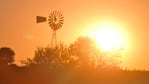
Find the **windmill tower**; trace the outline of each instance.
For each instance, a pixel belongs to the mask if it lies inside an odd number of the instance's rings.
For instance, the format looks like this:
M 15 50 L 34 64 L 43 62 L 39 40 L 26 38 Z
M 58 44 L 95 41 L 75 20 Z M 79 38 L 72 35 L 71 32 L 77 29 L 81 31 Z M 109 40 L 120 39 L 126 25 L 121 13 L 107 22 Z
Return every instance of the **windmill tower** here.
M 52 29 L 52 33 L 51 42 L 51 47 L 53 47 L 57 46 L 57 40 L 56 31 L 62 27 L 64 19 L 63 14 L 59 11 L 54 11 L 50 13 L 48 20 L 49 27 Z M 46 17 L 38 16 L 36 18 L 37 23 L 44 22 L 48 21 L 46 20 L 48 19 Z

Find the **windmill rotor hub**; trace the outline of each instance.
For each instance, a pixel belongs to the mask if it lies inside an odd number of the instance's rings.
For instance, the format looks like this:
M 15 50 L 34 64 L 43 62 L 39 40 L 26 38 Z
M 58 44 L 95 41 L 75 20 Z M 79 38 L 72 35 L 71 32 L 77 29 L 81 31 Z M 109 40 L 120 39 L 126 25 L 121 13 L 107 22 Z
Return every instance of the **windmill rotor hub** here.
M 57 30 L 61 28 L 63 24 L 64 19 L 63 14 L 59 11 L 52 11 L 54 12 L 50 13 L 48 21 L 49 21 L 49 26 L 50 26 L 52 30 Z

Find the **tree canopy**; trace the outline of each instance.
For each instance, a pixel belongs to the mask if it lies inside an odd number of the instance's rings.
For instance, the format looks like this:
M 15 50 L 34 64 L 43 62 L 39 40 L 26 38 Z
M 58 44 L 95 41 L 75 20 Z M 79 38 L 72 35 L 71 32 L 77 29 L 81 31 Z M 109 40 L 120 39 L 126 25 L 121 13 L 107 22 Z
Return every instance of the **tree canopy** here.
M 13 63 L 14 61 L 14 55 L 15 55 L 14 51 L 10 48 L 6 47 L 2 47 L 1 49 L 0 47 L 0 59 L 2 62 L 9 63 Z

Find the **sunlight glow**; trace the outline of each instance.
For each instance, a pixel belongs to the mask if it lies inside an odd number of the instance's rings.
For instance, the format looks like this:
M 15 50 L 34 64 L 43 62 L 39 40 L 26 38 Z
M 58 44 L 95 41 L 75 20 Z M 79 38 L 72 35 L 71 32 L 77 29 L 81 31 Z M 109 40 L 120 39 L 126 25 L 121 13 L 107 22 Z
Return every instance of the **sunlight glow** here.
M 96 32 L 96 39 L 97 43 L 99 46 L 100 47 L 105 50 L 108 50 L 119 47 L 124 43 L 122 43 L 123 41 L 121 36 L 117 31 L 110 29 L 104 29 L 100 30 L 97 34 Z
M 122 30 L 121 31 L 122 27 L 120 25 L 113 22 L 109 22 L 107 21 L 105 22 L 101 22 L 97 24 L 90 26 L 90 28 L 85 32 L 87 35 L 88 36 L 94 39 L 95 39 L 96 42 L 100 49 L 105 50 L 103 51 L 107 51 L 118 48 L 124 48 L 124 47 L 126 48 L 127 43 L 126 36 Z

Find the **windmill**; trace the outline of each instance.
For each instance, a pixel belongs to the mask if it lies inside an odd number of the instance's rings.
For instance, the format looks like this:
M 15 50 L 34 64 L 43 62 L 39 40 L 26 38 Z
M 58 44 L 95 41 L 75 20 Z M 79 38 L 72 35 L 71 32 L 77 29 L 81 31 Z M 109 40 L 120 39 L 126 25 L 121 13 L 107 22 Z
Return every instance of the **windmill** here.
M 62 27 L 64 19 L 63 14 L 59 11 L 54 11 L 50 13 L 48 20 L 49 26 L 52 30 L 52 34 L 51 43 L 51 47 L 56 46 L 57 46 L 57 42 L 56 31 Z M 47 20 L 47 18 L 45 17 L 40 16 L 36 16 L 36 21 L 37 23 L 46 22 Z

